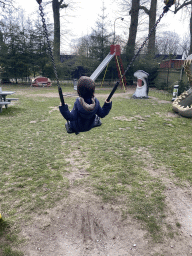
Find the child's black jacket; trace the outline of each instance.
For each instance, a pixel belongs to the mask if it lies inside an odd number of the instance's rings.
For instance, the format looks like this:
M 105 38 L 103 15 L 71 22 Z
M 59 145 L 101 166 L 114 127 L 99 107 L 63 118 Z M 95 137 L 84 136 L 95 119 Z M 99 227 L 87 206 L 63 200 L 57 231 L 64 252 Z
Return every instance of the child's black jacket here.
M 98 99 L 94 97 L 95 102 L 93 107 L 91 109 L 87 108 L 81 104 L 81 98 L 77 98 L 74 104 L 73 110 L 70 112 L 67 105 L 61 106 L 59 108 L 62 115 L 66 120 L 70 121 L 70 128 L 76 132 L 81 132 L 88 131 L 94 127 L 94 121 L 97 114 L 100 118 L 104 118 L 110 111 L 112 107 L 112 102 L 108 103 L 104 103 L 103 107 L 101 107 Z M 91 106 L 92 102 L 93 104 L 92 99 L 87 99 L 83 100 L 89 105 L 86 106 Z

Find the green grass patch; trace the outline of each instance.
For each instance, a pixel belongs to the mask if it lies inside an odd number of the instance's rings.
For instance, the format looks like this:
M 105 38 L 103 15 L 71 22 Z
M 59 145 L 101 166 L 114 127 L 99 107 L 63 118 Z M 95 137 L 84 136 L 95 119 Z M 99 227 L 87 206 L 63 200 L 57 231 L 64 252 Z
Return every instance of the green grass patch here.
M 17 232 L 11 229 L 11 225 L 12 226 L 10 222 L 5 220 L 2 217 L 0 220 L 0 255 L 5 256 L 24 256 L 24 254 L 18 250 L 12 249 L 13 246 L 17 246 L 19 242 L 21 242 L 17 235 Z

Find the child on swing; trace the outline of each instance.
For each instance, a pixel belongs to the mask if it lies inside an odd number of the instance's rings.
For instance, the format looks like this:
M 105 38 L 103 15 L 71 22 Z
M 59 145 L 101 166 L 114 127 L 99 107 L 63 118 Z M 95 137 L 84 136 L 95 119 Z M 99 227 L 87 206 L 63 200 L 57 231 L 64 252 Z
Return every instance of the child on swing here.
M 94 97 L 95 88 L 95 84 L 93 80 L 90 78 L 86 76 L 82 76 L 78 81 L 77 87 L 77 91 L 79 96 L 76 100 L 74 104 L 73 110 L 70 112 L 68 108 L 68 105 L 65 104 L 64 106 L 59 106 L 59 109 L 63 117 L 68 121 L 65 125 L 68 133 L 76 133 L 88 131 L 93 128 L 101 125 L 102 123 L 101 124 L 100 118 L 104 118 L 110 111 L 112 106 L 112 102 L 107 102 L 106 100 L 103 106 L 104 107 L 101 107 L 98 99 Z

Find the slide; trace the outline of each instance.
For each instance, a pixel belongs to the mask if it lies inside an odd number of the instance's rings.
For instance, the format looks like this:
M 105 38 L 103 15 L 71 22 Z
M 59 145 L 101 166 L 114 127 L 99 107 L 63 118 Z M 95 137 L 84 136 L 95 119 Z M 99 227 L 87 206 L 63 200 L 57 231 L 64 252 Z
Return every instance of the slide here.
M 114 54 L 109 53 L 97 68 L 90 77 L 94 82 L 100 74 L 111 60 L 115 55 L 115 51 Z

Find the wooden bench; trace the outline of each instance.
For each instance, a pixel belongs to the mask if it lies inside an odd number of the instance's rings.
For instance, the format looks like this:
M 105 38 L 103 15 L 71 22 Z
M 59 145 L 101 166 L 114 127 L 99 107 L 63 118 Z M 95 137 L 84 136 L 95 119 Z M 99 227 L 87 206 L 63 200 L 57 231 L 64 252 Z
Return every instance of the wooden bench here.
M 5 108 L 7 108 L 7 105 L 11 103 L 7 101 L 2 101 L 4 102 L 0 102 L 0 113 L 2 112 L 2 108 L 5 104 Z
M 6 101 L 10 102 L 15 100 L 15 101 L 19 99 L 17 98 L 6 98 Z

